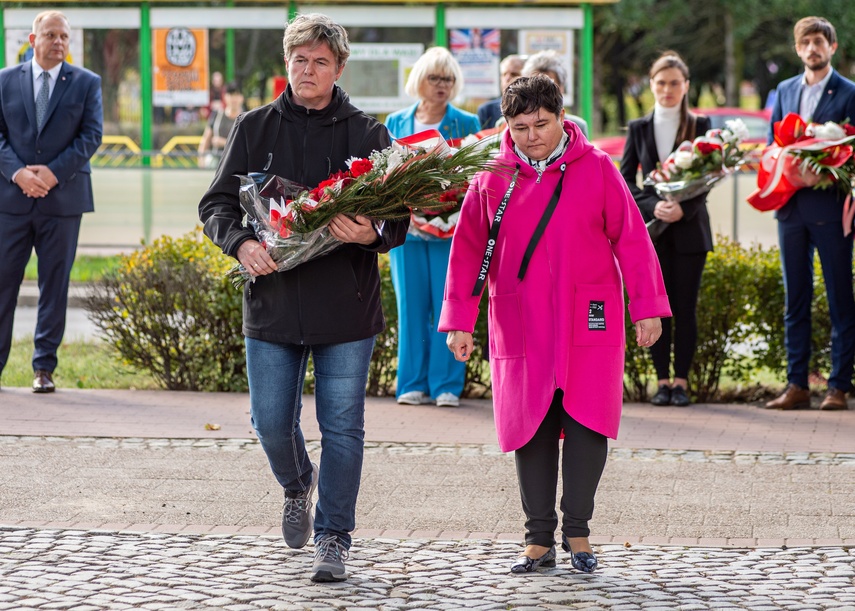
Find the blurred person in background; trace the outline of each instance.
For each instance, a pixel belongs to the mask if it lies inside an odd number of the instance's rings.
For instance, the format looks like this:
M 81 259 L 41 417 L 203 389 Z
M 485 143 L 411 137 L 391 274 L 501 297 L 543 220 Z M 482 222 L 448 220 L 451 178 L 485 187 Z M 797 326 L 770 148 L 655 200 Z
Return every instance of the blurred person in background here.
M 566 94 L 568 86 L 568 71 L 563 59 L 555 50 L 546 50 L 533 54 L 526 59 L 522 69 L 522 76 L 531 76 L 537 74 L 544 74 L 548 76 L 557 84 L 562 95 Z M 581 130 L 584 136 L 588 138 L 588 124 L 582 117 L 565 112 L 567 119 L 575 123 Z
M 510 84 L 522 75 L 522 70 L 524 63 L 524 59 L 522 56 L 513 54 L 504 58 L 500 64 L 500 87 L 502 94 Z M 480 105 L 477 110 L 477 114 L 481 123 L 481 129 L 490 129 L 496 127 L 497 122 L 502 118 L 501 111 L 501 96 Z
M 215 168 L 219 162 L 229 134 L 238 116 L 244 109 L 244 97 L 237 84 L 233 82 L 226 85 L 223 98 L 224 104 L 222 109 L 214 110 L 210 116 L 198 147 L 198 162 L 200 167 L 207 168 Z
M 787 203 L 776 211 L 785 293 L 785 329 L 787 356 L 787 387 L 782 395 L 764 406 L 771 409 L 794 409 L 810 407 L 809 372 L 812 343 L 811 319 L 814 251 L 818 253 L 826 286 L 828 305 L 832 328 L 831 339 L 832 370 L 828 379 L 826 393 L 820 405 L 821 410 L 842 410 L 848 408 L 846 393 L 852 390 L 853 364 L 855 357 L 855 303 L 852 265 L 853 233 L 845 234 L 840 224 L 847 195 L 836 188 L 817 189 L 806 187 L 797 191 Z M 835 27 L 824 18 L 812 16 L 799 20 L 794 27 L 795 50 L 805 67 L 804 72 L 778 84 L 767 143 L 773 143 L 775 122 L 780 121 L 789 113 L 799 114 L 806 122 L 822 123 L 827 122 L 841 123 L 855 121 L 855 84 L 832 68 L 831 61 L 838 47 Z
M 95 210 L 89 160 L 102 143 L 103 108 L 100 77 L 86 69 L 66 63 L 69 50 L 70 26 L 65 14 L 57 11 L 45 11 L 36 15 L 29 41 L 34 51 L 32 60 L 0 71 L 0 198 L 0 362 L 0 373 L 6 364 L 12 344 L 13 322 L 19 289 L 33 248 L 38 258 L 39 301 L 32 362 L 34 376 L 32 390 L 36 393 L 55 392 L 53 373 L 58 363 L 57 351 L 64 336 L 71 270 L 74 261 L 83 214 Z
M 441 407 L 457 407 L 463 389 L 465 377 L 465 364 L 456 361 L 448 352 L 443 336 L 436 332 L 440 312 L 451 241 L 450 237 L 439 238 L 416 229 L 412 225 L 403 246 L 390 251 L 391 276 L 397 300 L 398 322 L 398 363 L 396 399 L 401 404 L 417 405 L 433 401 Z M 388 115 L 385 123 L 393 138 L 401 138 L 432 129 L 438 130 L 445 140 L 459 139 L 477 132 L 480 128 L 479 117 L 454 106 L 450 103 L 463 88 L 463 77 L 459 64 L 446 48 L 434 47 L 427 50 L 414 64 L 405 86 L 406 94 L 420 99 L 414 105 Z
M 642 118 L 631 121 L 620 166 L 620 170 L 645 220 L 659 219 L 669 224 L 657 239 L 655 246 L 674 316 L 664 320 L 662 336 L 650 349 L 658 380 L 658 390 L 650 400 L 653 405 L 689 406 L 688 377 L 697 342 L 697 303 L 706 256 L 714 249 L 705 193 L 682 202 L 661 199 L 652 186 L 639 187 L 637 183 L 639 167 L 645 177 L 670 155 L 685 140 L 691 141 L 710 130 L 710 119 L 690 112 L 688 103 L 689 71 L 684 61 L 674 51 L 666 51 L 652 65 L 649 72 L 650 86 L 656 101 L 653 112 Z M 673 379 L 672 374 L 672 347 L 673 351 Z

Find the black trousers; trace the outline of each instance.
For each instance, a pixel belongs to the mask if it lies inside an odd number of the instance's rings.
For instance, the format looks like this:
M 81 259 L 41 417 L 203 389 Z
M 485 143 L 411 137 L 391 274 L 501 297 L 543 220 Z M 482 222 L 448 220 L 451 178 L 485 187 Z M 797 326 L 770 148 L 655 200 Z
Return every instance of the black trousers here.
M 591 533 L 588 524 L 593 514 L 595 493 L 606 462 L 608 445 L 606 437 L 581 425 L 566 413 L 563 406 L 563 391 L 559 389 L 555 393 L 550 409 L 533 438 L 514 453 L 523 509 L 526 515 L 526 544 L 550 547 L 555 544 L 555 532 L 558 525 L 558 517 L 555 509 L 559 458 L 559 440 L 562 429 L 565 433 L 561 462 L 563 489 L 560 507 L 563 515 L 562 532 L 566 537 L 587 537 Z
M 662 319 L 662 333 L 660 338 L 650 349 L 651 355 L 658 379 L 671 379 L 671 358 L 673 342 L 673 369 L 675 378 L 688 378 L 689 373 L 697 342 L 697 303 L 706 256 L 706 252 L 689 254 L 676 252 L 672 240 L 662 239 L 655 244 L 673 317 Z

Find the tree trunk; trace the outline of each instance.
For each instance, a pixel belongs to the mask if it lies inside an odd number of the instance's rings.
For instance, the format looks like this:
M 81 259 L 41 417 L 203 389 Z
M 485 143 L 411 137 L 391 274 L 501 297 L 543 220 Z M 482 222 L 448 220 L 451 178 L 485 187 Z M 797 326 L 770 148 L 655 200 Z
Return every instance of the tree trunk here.
M 728 8 L 724 14 L 724 36 L 725 58 L 725 89 L 726 105 L 732 107 L 739 106 L 738 81 L 737 83 L 733 15 Z

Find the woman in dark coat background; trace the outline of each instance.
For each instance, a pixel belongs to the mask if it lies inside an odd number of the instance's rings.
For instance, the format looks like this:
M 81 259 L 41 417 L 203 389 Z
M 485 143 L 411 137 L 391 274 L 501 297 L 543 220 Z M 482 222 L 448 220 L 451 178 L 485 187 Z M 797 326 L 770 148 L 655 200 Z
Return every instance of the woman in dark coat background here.
M 653 113 L 630 122 L 620 170 L 646 222 L 657 219 L 669 224 L 656 240 L 655 246 L 673 313 L 672 319 L 664 318 L 661 338 L 650 348 L 658 379 L 658 390 L 651 400 L 654 405 L 686 406 L 690 403 L 687 392 L 688 376 L 697 342 L 697 302 L 706 255 L 714 249 L 705 194 L 682 202 L 660 199 L 652 186 L 638 187 L 639 165 L 643 177 L 656 168 L 657 163 L 662 162 L 684 141 L 693 139 L 710 129 L 710 119 L 690 112 L 688 104 L 689 71 L 684 61 L 675 52 L 667 51 L 654 62 L 649 72 L 650 85 L 656 101 Z M 673 379 L 672 374 L 672 345 L 673 349 Z

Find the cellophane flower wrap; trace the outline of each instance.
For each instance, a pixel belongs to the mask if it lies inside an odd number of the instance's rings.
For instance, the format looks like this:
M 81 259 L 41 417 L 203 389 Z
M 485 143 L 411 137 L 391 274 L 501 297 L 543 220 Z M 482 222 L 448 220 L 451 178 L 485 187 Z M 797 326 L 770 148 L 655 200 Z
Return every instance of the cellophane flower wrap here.
M 773 126 L 774 143 L 768 146 L 762 154 L 757 180 L 757 190 L 748 197 L 749 204 L 761 211 L 777 210 L 787 203 L 797 190 L 808 187 L 819 189 L 836 187 L 846 194 L 846 203 L 844 207 L 844 232 L 851 231 L 852 222 L 850 204 L 853 177 L 855 173 L 855 161 L 853 157 L 853 141 L 855 137 L 855 128 L 847 122 L 842 124 L 827 122 L 823 124 L 807 123 L 797 113 L 790 113 Z
M 747 161 L 746 152 L 739 146 L 749 135 L 748 129 L 740 118 L 725 122 L 725 128 L 708 130 L 704 136 L 699 136 L 691 142 L 685 141 L 661 164 L 645 178 L 644 185 L 652 186 L 660 198 L 682 202 L 708 192 L 720 181 L 737 170 Z
M 423 208 L 412 212 L 409 233 L 424 239 L 449 239 L 453 236 L 456 225 L 460 215 L 460 211 L 468 186 L 468 182 L 459 187 L 448 190 L 439 197 L 439 202 L 445 202 L 447 206 L 428 210 Z M 481 149 L 487 149 L 494 155 L 498 151 L 500 140 L 495 136 L 500 131 L 495 128 L 491 130 L 484 130 L 465 137 L 447 141 L 447 143 L 452 149 L 470 146 Z
M 484 170 L 497 171 L 490 150 L 475 143 L 455 150 L 448 146 L 438 131 L 429 130 L 407 138 L 394 141 L 392 145 L 365 158 L 352 158 L 347 161 L 348 171 L 337 172 L 311 189 L 275 175 L 256 173 L 241 177 L 240 204 L 245 213 L 244 225 L 253 229 L 258 239 L 276 263 L 278 271 L 286 271 L 314 258 L 327 254 L 342 244 L 329 233 L 328 226 L 332 218 L 339 214 L 367 216 L 376 222 L 405 219 L 412 213 L 422 214 L 448 208 L 447 193 L 464 189 L 477 172 Z M 240 287 L 255 278 L 241 265 L 237 265 L 228 273 L 234 285 Z

